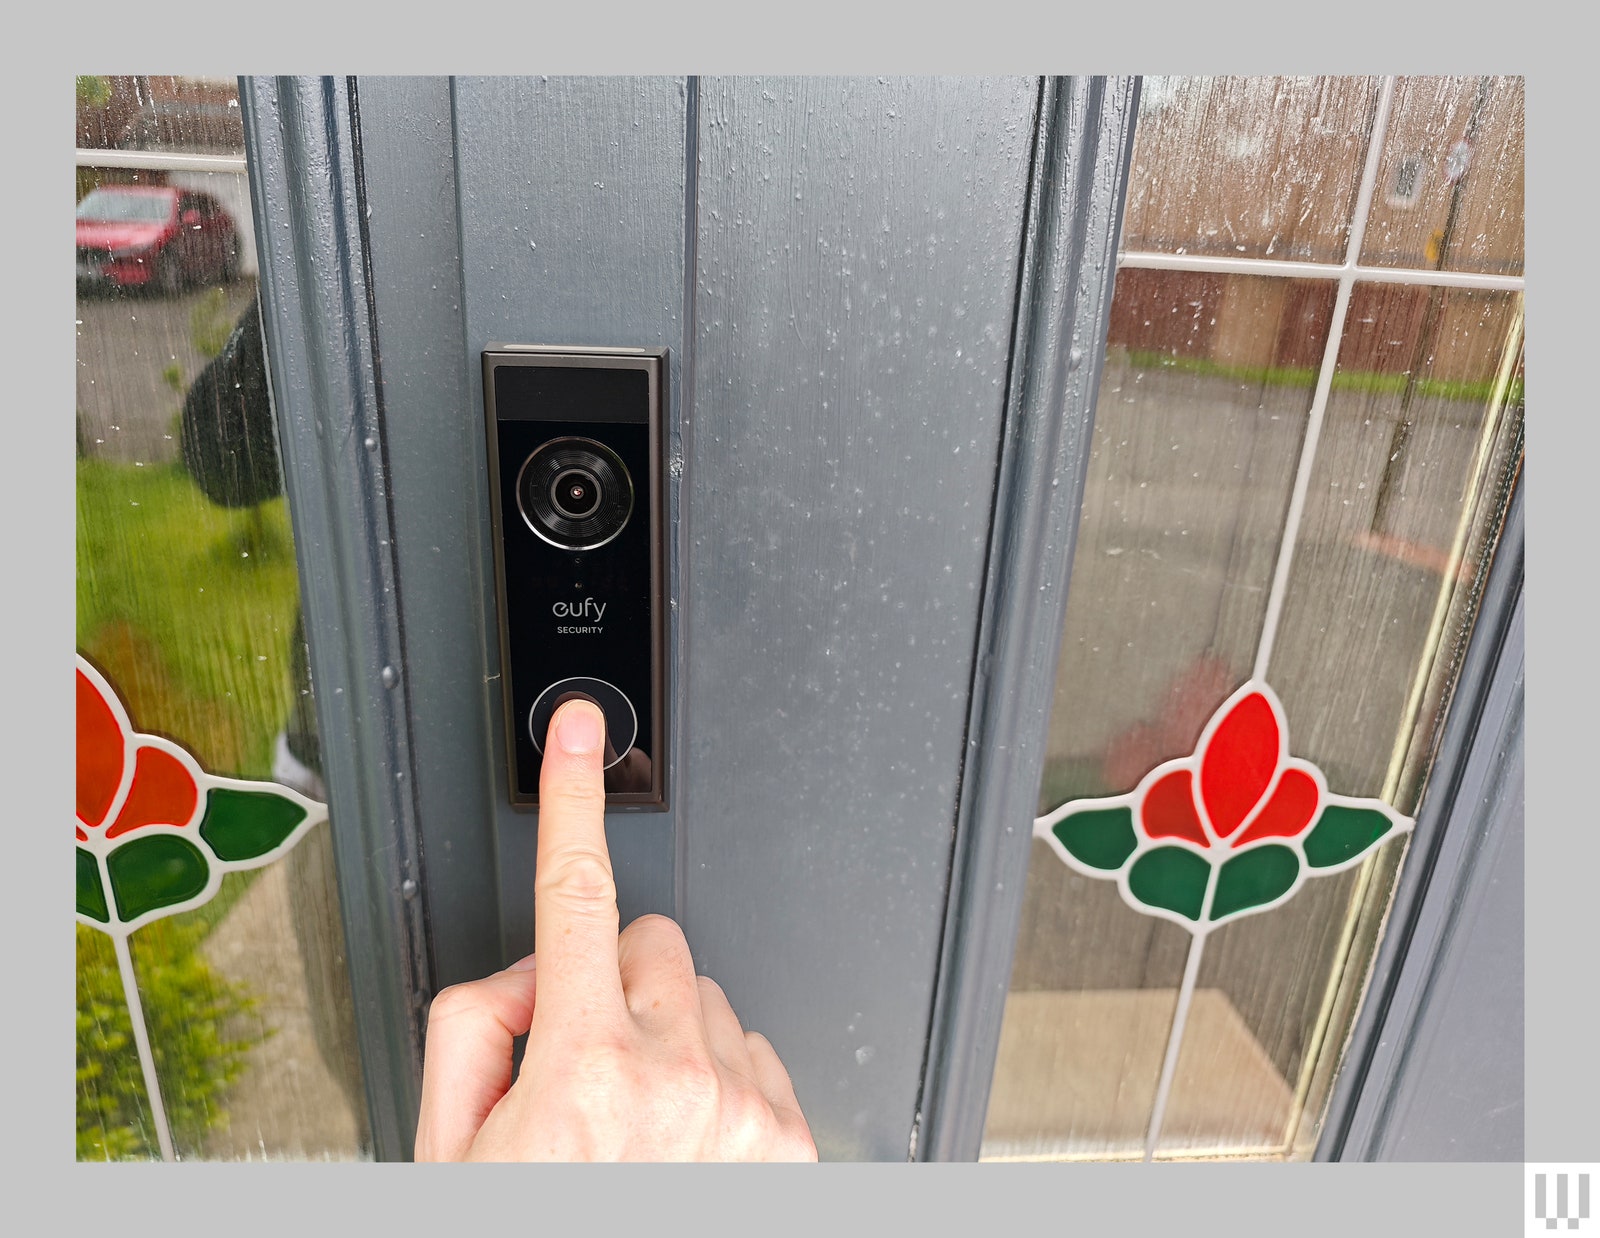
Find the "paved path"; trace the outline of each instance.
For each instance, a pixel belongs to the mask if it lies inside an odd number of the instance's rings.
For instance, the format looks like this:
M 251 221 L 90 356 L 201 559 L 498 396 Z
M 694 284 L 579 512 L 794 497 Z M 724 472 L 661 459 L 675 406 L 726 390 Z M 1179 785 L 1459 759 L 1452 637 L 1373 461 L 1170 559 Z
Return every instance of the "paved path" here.
M 211 932 L 202 949 L 209 963 L 228 979 L 246 987 L 259 1003 L 252 1017 L 266 1037 L 249 1052 L 246 1068 L 222 1101 L 229 1117 L 225 1126 L 210 1133 L 201 1157 L 206 1160 L 359 1160 L 360 1126 L 347 1098 L 319 1052 L 313 1026 L 312 999 L 293 927 L 288 865 L 280 861 L 268 867 Z
M 159 463 L 175 459 L 179 448 L 172 428 L 186 390 L 207 361 L 197 344 L 194 327 L 214 321 L 229 327 L 255 298 L 256 281 L 245 277 L 231 284 L 190 290 L 173 297 L 118 292 L 81 294 L 77 298 L 76 407 L 80 431 L 87 454 L 129 462 Z M 175 388 L 165 374 L 174 365 L 180 386 Z

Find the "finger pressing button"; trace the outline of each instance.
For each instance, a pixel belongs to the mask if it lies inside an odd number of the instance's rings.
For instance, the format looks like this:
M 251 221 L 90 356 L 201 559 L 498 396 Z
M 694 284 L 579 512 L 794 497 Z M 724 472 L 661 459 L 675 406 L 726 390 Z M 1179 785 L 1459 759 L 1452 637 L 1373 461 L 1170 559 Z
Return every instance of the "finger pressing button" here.
M 539 694 L 529 712 L 528 727 L 533 744 L 542 757 L 549 723 L 556 709 L 567 700 L 577 698 L 588 699 L 602 710 L 606 722 L 606 747 L 603 768 L 609 769 L 623 759 L 634 744 L 638 729 L 637 715 L 628 697 L 611 683 L 593 677 L 571 677 L 550 684 Z

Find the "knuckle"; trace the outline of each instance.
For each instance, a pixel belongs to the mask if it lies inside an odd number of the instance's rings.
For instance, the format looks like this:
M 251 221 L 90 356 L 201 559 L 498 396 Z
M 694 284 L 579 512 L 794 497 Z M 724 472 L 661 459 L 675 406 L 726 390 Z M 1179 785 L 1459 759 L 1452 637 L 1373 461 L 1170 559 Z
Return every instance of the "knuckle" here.
M 703 1002 L 708 1000 L 714 1003 L 728 1004 L 725 992 L 715 980 L 706 975 L 698 975 L 696 981 Z
M 797 1129 L 791 1132 L 788 1137 L 789 1152 L 792 1160 L 814 1162 L 819 1161 L 819 1154 L 809 1127 L 802 1125 Z
M 679 925 L 673 920 L 661 914 L 651 913 L 639 917 L 629 924 L 622 935 L 630 945 L 661 956 L 688 955 L 687 941 Z
M 674 1072 L 680 1088 L 694 1096 L 716 1099 L 723 1090 L 723 1079 L 707 1049 L 702 1045 L 696 1045 L 680 1054 L 675 1065 Z
M 637 1050 L 631 1038 L 621 1029 L 595 1033 L 576 1050 L 574 1061 L 581 1074 L 592 1080 L 616 1081 L 626 1075 L 637 1059 Z
M 536 874 L 535 887 L 536 896 L 551 895 L 580 904 L 616 904 L 615 877 L 608 857 L 588 848 L 573 848 L 561 852 L 551 858 L 545 870 Z
M 476 1009 L 480 1003 L 473 982 L 468 982 L 449 986 L 438 991 L 433 997 L 429 1006 L 428 1021 L 430 1025 L 460 1016 L 464 1013 Z
M 648 972 L 659 977 L 664 974 L 676 977 L 693 973 L 693 960 L 685 937 L 677 923 L 664 915 L 650 914 L 639 918 L 629 924 L 619 937 L 619 951 L 625 956 L 643 963 Z
M 765 1148 L 771 1143 L 774 1115 L 765 1098 L 752 1086 L 742 1084 L 728 1089 L 723 1099 L 724 1128 L 733 1147 L 741 1152 L 747 1153 Z

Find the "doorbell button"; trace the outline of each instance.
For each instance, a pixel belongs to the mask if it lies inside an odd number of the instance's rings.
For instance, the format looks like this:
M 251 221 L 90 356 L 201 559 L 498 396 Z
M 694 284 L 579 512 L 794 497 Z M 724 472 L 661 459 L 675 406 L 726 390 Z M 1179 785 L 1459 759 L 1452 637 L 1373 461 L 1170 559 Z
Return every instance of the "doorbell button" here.
M 614 755 L 602 767 L 608 769 L 620 762 L 632 747 L 638 732 L 637 714 L 629 698 L 611 683 L 593 677 L 570 677 L 551 684 L 542 691 L 531 708 L 528 720 L 530 738 L 541 757 L 550 721 L 557 707 L 567 699 L 578 697 L 589 699 L 601 709 L 606 721 L 606 740 Z

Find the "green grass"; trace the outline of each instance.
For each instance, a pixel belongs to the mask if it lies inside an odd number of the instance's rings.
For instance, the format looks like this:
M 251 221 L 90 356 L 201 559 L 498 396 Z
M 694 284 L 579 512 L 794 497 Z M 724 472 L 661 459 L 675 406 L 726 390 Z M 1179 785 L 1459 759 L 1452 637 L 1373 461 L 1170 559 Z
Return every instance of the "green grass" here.
M 77 646 L 103 669 L 124 696 L 137 728 L 169 734 L 189 746 L 214 773 L 264 778 L 270 770 L 272 741 L 284 723 L 292 691 L 288 655 L 298 604 L 297 581 L 286 509 L 281 498 L 252 510 L 233 511 L 211 504 L 179 466 L 146 466 L 85 459 L 77 465 Z
M 1214 376 L 1259 386 L 1310 388 L 1315 385 L 1318 371 L 1310 367 L 1229 365 L 1204 358 L 1185 358 L 1158 351 L 1128 349 L 1126 353 L 1129 364 L 1142 369 L 1166 369 L 1203 376 Z M 1405 389 L 1409 378 L 1405 373 L 1339 370 L 1334 375 L 1331 389 L 1372 394 L 1401 394 Z M 1493 396 L 1495 385 L 1492 380 L 1461 381 L 1421 378 L 1416 385 L 1417 396 L 1449 400 L 1487 401 Z M 1519 376 L 1509 384 L 1508 401 L 1512 406 L 1523 402 L 1523 379 Z
M 288 518 L 282 499 L 242 512 L 217 507 L 204 497 L 181 467 L 83 460 L 77 474 L 77 646 L 108 675 L 139 729 L 167 734 L 188 748 L 213 772 L 240 777 L 269 777 L 273 741 L 283 725 L 291 700 L 289 646 L 299 601 Z M 255 870 L 227 876 L 216 897 L 198 909 L 148 925 L 132 941 L 144 1007 L 176 1141 L 191 1154 L 203 1144 L 207 1130 L 226 1120 L 225 1097 L 262 1029 L 243 1020 L 255 1003 L 246 987 L 227 981 L 207 965 L 198 947 L 260 874 Z M 108 937 L 78 926 L 77 1153 L 79 1159 L 147 1159 L 158 1155 L 120 983 Z

